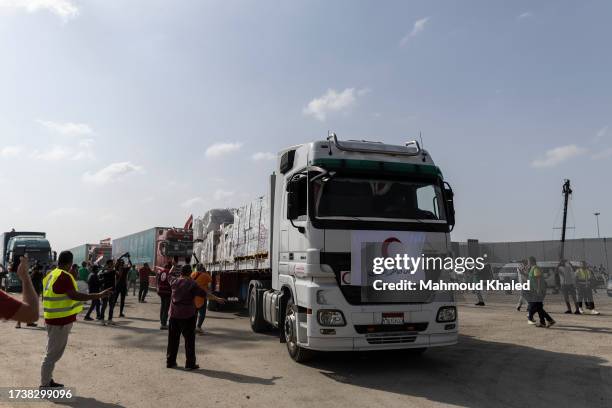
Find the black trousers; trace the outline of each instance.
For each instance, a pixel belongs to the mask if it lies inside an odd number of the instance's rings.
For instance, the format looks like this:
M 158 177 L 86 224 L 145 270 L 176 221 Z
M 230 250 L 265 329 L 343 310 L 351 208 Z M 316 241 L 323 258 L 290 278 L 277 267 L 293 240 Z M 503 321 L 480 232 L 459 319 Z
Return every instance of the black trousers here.
M 99 319 L 101 315 L 100 310 L 100 300 L 98 299 L 93 299 L 92 301 L 91 299 L 91 304 L 86 314 L 86 317 L 91 317 L 91 314 L 95 309 L 96 313 L 96 318 L 98 318 Z
M 112 320 L 116 299 L 115 295 L 113 294 L 112 296 L 103 298 L 102 301 L 101 313 L 101 318 L 104 319 L 106 310 L 108 306 L 109 311 L 108 314 L 108 320 Z
M 120 314 L 122 315 L 124 310 L 126 297 L 128 288 L 127 289 L 127 285 L 121 284 L 116 286 L 115 291 L 113 294 L 114 301 L 113 307 L 115 303 L 116 305 L 117 300 L 120 300 Z M 111 310 L 109 320 L 112 319 L 112 308 Z
M 533 320 L 534 313 L 537 313 L 539 318 L 540 324 L 545 325 L 546 321 L 551 322 L 553 321 L 552 317 L 544 310 L 543 302 L 529 302 L 528 312 L 529 314 L 528 316 L 529 320 Z
M 176 365 L 177 356 L 180 343 L 180 337 L 183 336 L 185 344 L 186 362 L 185 367 L 192 367 L 196 365 L 195 344 L 195 337 L 196 315 L 186 319 L 170 318 L 168 338 L 167 355 L 167 366 Z
M 149 282 L 147 281 L 140 281 L 139 292 L 139 301 L 144 301 L 146 296 L 148 292 Z
M 160 295 L 161 304 L 160 307 L 160 322 L 162 326 L 167 326 L 168 322 L 168 316 L 171 299 L 171 295 Z

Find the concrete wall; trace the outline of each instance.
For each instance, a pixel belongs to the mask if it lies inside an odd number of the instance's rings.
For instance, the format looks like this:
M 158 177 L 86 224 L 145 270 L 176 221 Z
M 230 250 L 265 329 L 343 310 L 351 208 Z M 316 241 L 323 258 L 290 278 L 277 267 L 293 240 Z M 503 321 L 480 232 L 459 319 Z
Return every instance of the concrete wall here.
M 528 258 L 529 256 L 533 256 L 539 261 L 558 261 L 561 247 L 560 241 L 526 241 L 524 242 L 479 242 L 480 252 L 481 256 L 487 255 L 488 262 L 495 263 L 505 263 Z M 594 238 L 592 239 L 574 239 L 566 241 L 564 253 L 566 258 L 573 261 L 586 260 L 589 264 L 596 265 L 602 264 L 609 272 L 612 259 L 612 238 Z M 468 256 L 468 246 L 466 242 L 453 243 L 453 249 L 458 251 L 457 256 Z

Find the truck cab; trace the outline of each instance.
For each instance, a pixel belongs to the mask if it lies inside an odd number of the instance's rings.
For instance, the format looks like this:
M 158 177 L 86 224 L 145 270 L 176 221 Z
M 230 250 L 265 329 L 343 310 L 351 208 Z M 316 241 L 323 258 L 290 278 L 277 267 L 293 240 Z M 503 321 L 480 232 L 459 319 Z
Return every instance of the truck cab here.
M 369 262 L 374 254 L 389 256 L 399 253 L 443 257 L 450 254 L 450 232 L 454 224 L 453 192 L 429 154 L 414 141 L 401 146 L 365 141 L 339 141 L 333 133 L 328 139 L 291 147 L 280 152 L 275 173 L 271 176 L 270 205 L 272 232 L 270 237 L 271 281 L 252 281 L 249 299 L 249 314 L 253 330 L 260 331 L 272 326 L 279 328 L 280 341 L 286 343 L 289 354 L 295 361 L 304 361 L 315 351 L 400 349 L 410 348 L 422 352 L 428 347 L 450 345 L 457 343 L 457 326 L 455 300 L 452 293 L 413 291 L 383 294 L 372 290 L 372 273 Z M 440 269 L 416 274 L 422 279 L 438 280 L 445 277 Z M 386 276 L 392 280 L 398 277 Z
M 21 256 L 28 255 L 30 265 L 37 263 L 44 267 L 51 264 L 55 260 L 55 255 L 51 249 L 49 242 L 44 235 L 17 235 L 8 239 L 6 246 L 6 250 L 5 267 L 8 272 L 6 279 L 6 286 L 8 291 L 21 291 L 21 282 L 17 276 L 15 270 L 10 271 L 10 264 L 17 264 Z

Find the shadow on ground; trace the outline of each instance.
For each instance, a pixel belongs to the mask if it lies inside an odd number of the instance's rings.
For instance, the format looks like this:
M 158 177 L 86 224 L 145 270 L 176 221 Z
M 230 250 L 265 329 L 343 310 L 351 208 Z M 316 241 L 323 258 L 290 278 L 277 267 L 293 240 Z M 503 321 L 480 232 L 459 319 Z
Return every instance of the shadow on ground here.
M 612 370 L 607 361 L 598 357 L 553 352 L 512 344 L 482 341 L 468 336 L 460 336 L 459 344 L 455 346 L 428 350 L 423 356 L 414 356 L 404 352 L 324 353 L 307 365 L 320 370 L 321 374 L 337 382 L 371 389 L 424 398 L 428 400 L 448 404 L 481 408 L 500 407 L 608 407 L 612 406 L 612 393 L 610 389 Z
M 75 397 L 73 401 L 67 401 L 55 402 L 56 405 L 61 406 L 65 406 L 79 408 L 83 407 L 84 408 L 124 408 L 124 406 L 122 405 L 112 403 L 108 403 L 100 401 L 94 398 L 82 397 Z

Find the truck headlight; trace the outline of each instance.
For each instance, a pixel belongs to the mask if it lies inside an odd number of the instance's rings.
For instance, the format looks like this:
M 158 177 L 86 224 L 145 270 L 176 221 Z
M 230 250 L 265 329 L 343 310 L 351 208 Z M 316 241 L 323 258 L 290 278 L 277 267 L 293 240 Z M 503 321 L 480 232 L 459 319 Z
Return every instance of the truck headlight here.
M 328 303 L 324 290 L 318 290 L 316 293 L 316 295 L 317 303 L 323 305 L 327 305 Z
M 339 310 L 318 310 L 317 315 L 318 323 L 322 326 L 345 326 L 346 322 L 342 312 Z
M 451 322 L 456 320 L 456 307 L 452 306 L 444 306 L 439 309 L 437 314 L 436 321 L 437 322 L 441 323 L 442 322 Z

